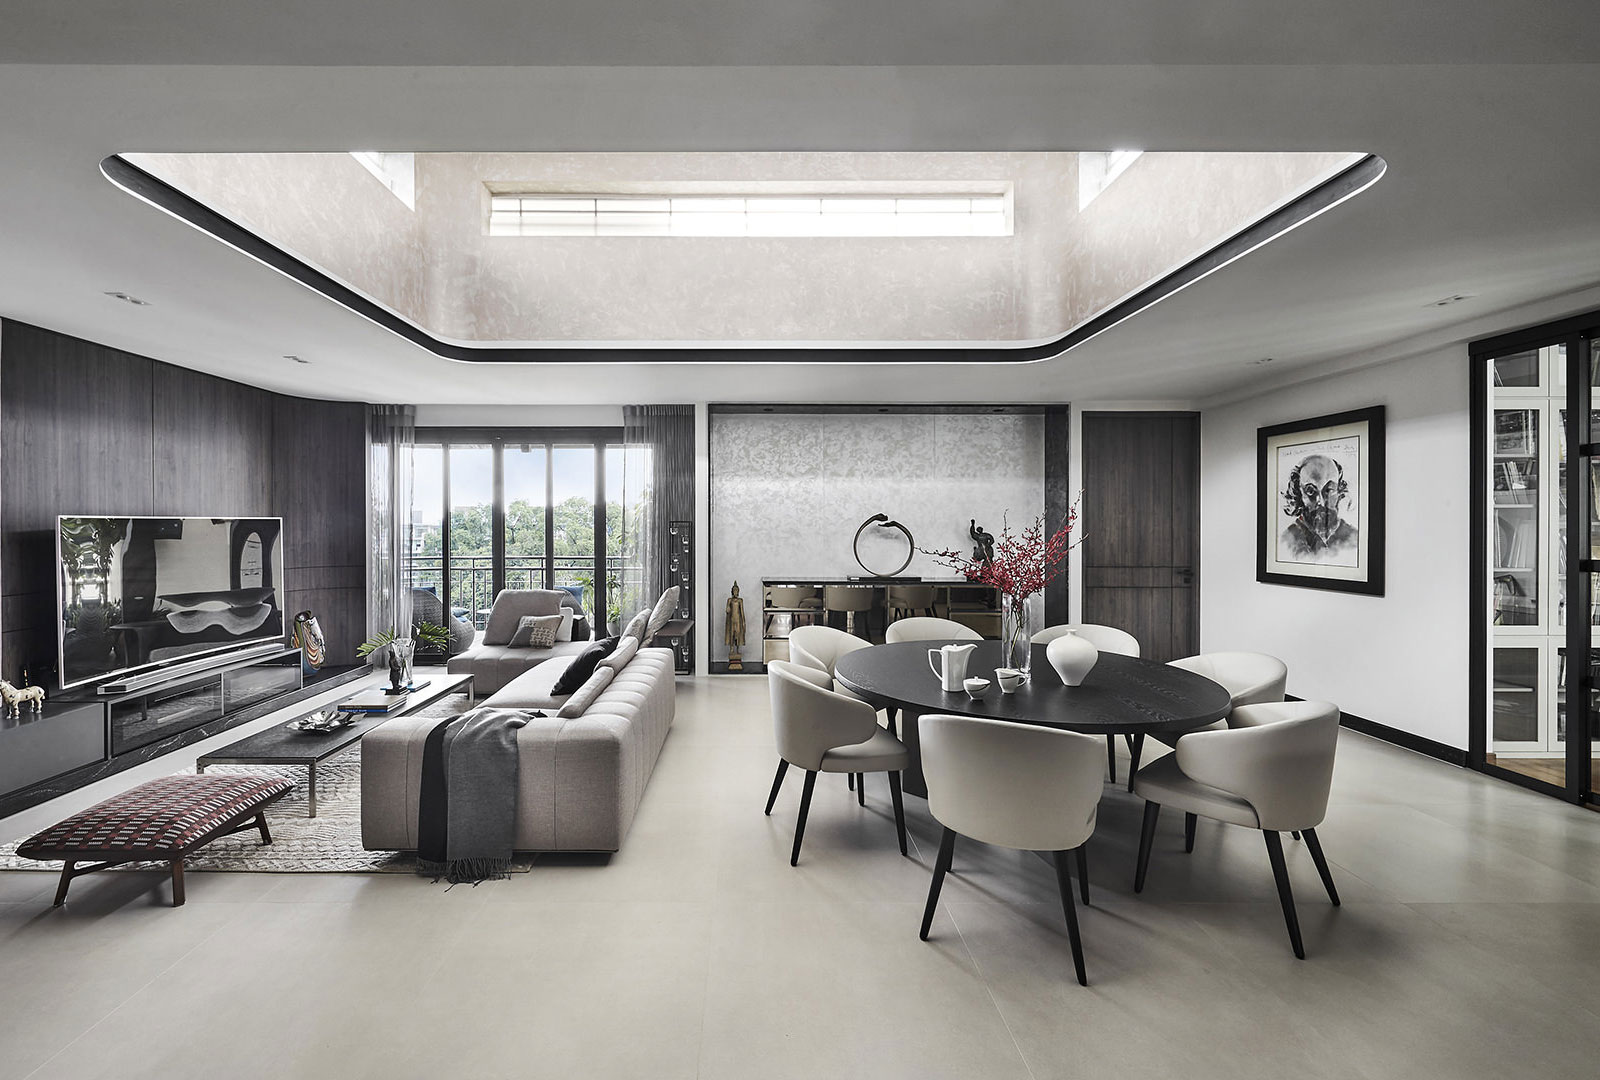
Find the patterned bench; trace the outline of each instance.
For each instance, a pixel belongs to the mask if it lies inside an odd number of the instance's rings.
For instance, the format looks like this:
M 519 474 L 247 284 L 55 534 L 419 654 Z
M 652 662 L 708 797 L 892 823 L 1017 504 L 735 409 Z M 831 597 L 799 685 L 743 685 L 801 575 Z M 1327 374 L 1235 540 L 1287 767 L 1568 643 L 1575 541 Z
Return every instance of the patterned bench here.
M 170 861 L 174 907 L 184 904 L 183 861 L 191 852 L 221 836 L 258 828 L 263 845 L 272 841 L 263 810 L 293 789 L 287 780 L 248 776 L 174 775 L 146 782 L 68 818 L 19 844 L 17 855 L 38 860 L 65 860 L 54 904 L 63 905 L 72 878 L 129 862 Z M 79 861 L 100 860 L 94 865 L 78 867 Z

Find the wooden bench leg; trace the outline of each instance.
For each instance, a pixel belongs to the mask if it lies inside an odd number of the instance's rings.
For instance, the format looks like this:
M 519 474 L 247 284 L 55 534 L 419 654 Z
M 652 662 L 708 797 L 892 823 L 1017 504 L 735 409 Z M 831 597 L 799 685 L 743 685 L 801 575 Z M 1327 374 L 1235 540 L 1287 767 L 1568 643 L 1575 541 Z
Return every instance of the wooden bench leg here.
M 182 906 L 185 902 L 183 867 L 183 858 L 174 858 L 171 863 L 171 870 L 173 894 L 173 907 Z
M 66 860 L 64 864 L 53 906 L 59 907 L 63 905 L 72 878 L 75 865 L 75 860 Z
M 263 845 L 270 845 L 272 840 L 267 821 L 263 811 L 257 815 L 256 824 L 260 834 Z

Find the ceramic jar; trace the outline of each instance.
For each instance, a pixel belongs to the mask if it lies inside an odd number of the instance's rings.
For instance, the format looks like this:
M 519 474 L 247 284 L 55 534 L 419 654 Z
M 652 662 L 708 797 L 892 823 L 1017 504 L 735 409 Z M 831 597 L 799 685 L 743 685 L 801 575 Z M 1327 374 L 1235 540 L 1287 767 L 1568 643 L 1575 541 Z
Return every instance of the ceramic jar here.
M 1070 630 L 1048 643 L 1046 651 L 1047 660 L 1066 686 L 1079 686 L 1096 664 L 1099 656 L 1097 648 L 1075 631 Z

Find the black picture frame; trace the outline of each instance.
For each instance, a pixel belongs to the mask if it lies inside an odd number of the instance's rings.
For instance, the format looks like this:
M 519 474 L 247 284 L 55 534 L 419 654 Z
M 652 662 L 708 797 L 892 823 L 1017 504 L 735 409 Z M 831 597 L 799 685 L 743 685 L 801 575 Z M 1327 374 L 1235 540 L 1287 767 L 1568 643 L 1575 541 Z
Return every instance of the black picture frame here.
M 1386 409 L 1380 405 L 1258 428 L 1257 539 L 1257 582 L 1378 596 L 1385 593 L 1386 512 Z M 1288 476 L 1280 476 L 1281 466 L 1299 453 L 1334 461 L 1339 483 L 1354 483 L 1353 508 L 1357 525 L 1335 518 L 1336 528 L 1326 533 L 1296 517 L 1286 526 L 1289 512 Z M 1306 559 L 1280 558 L 1286 553 L 1308 555 Z M 1349 513 L 1341 504 L 1333 510 Z M 1291 526 L 1301 527 L 1292 536 Z

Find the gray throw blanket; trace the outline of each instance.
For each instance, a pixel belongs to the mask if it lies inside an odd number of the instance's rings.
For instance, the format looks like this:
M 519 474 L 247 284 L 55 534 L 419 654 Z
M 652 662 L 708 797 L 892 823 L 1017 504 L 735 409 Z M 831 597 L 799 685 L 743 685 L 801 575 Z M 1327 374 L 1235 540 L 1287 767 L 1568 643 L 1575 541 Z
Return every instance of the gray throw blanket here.
M 521 710 L 479 709 L 439 722 L 425 740 L 418 814 L 418 873 L 454 883 L 506 878 L 512 861 L 519 768 L 517 732 L 533 714 Z

